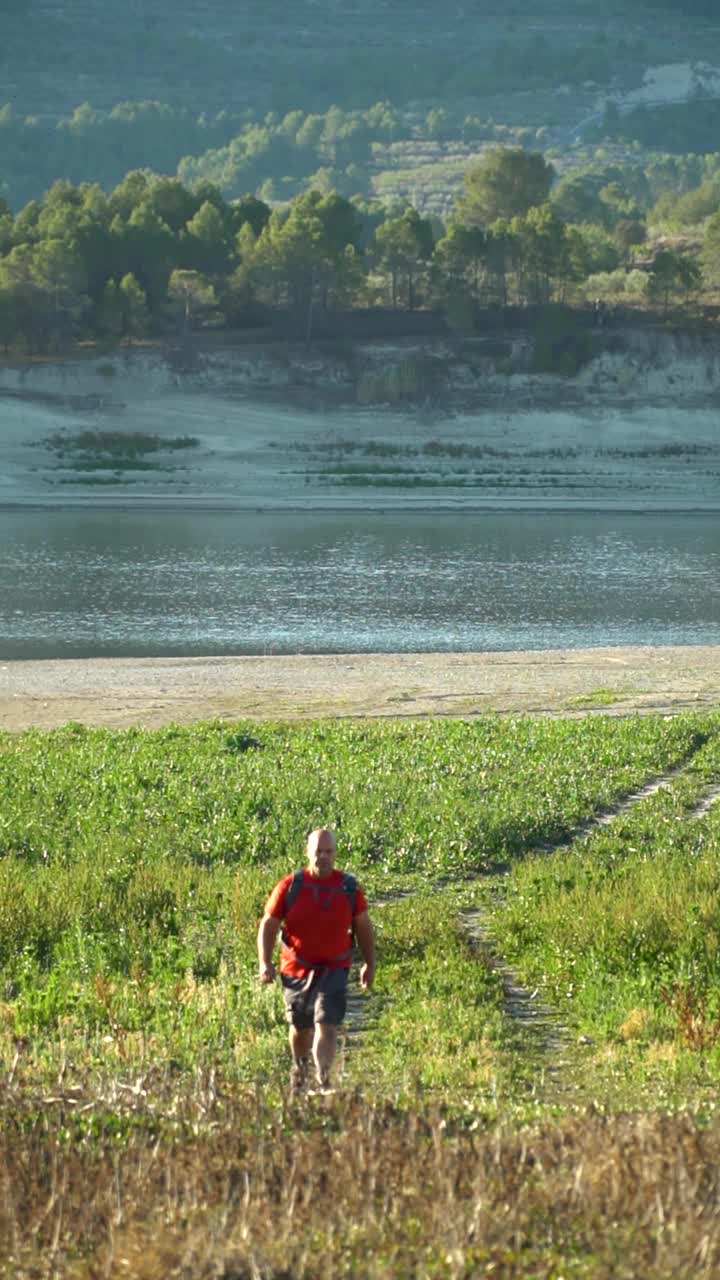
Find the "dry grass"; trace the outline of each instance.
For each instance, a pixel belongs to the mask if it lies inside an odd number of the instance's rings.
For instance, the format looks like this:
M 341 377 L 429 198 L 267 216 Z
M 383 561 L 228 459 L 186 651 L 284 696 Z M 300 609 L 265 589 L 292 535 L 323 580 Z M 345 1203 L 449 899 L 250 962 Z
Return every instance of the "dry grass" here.
M 642 1036 L 645 1032 L 648 1025 L 651 1020 L 651 1015 L 648 1010 L 641 1008 L 634 1008 L 629 1013 L 619 1028 L 618 1032 L 620 1039 L 626 1042 Z
M 371 1103 L 356 1094 L 294 1103 L 226 1090 L 210 1076 L 197 1079 L 188 1093 L 164 1079 L 109 1083 L 94 1095 L 72 1090 L 51 1102 L 16 1086 L 6 1090 L 0 1115 L 0 1275 L 7 1277 L 115 1277 L 256 1280 L 346 1277 L 594 1276 L 605 1277 L 716 1276 L 720 1267 L 720 1122 L 704 1129 L 689 1115 L 604 1115 L 592 1109 L 519 1132 L 445 1120 L 440 1116 Z

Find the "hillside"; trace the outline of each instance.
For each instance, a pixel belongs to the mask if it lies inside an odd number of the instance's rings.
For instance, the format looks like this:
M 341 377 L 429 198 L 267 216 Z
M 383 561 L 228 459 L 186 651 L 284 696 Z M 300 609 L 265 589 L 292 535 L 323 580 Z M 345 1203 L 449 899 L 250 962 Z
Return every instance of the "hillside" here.
M 16 211 L 45 192 L 58 179 L 113 188 L 131 168 L 176 175 L 188 185 L 207 178 L 231 199 L 251 190 L 277 204 L 310 187 L 395 202 L 408 200 L 423 211 L 446 219 L 467 167 L 485 146 L 499 143 L 548 149 L 559 174 L 585 161 L 577 151 L 578 139 L 612 145 L 612 163 L 641 158 L 638 149 L 698 153 L 715 150 L 714 120 L 703 121 L 698 100 L 719 96 L 720 29 L 708 20 L 706 0 L 637 0 L 632 6 L 613 0 L 600 8 L 590 0 L 500 3 L 496 0 L 454 0 L 444 8 L 427 1 L 364 0 L 348 8 L 336 0 L 311 0 L 293 12 L 274 0 L 258 6 L 221 1 L 109 0 L 102 7 L 85 0 L 5 0 L 0 58 L 0 196 Z M 688 119 L 680 106 L 660 121 L 653 113 L 658 100 L 687 105 Z M 608 136 L 607 103 L 615 110 L 614 130 Z
M 310 0 L 295 11 L 275 0 L 259 6 L 216 0 L 108 0 L 101 7 L 89 0 L 18 0 L 6 7 L 0 63 L 2 94 L 19 112 L 45 115 L 66 112 L 84 100 L 105 108 L 121 100 L 157 99 L 201 111 L 325 107 L 334 100 L 344 107 L 386 98 L 401 106 L 412 101 L 449 103 L 559 84 L 608 83 L 615 77 L 631 77 L 647 65 L 670 59 L 712 57 L 719 40 L 716 26 L 665 5 L 661 24 L 654 20 L 652 4 L 638 3 L 630 9 L 613 1 L 600 9 L 589 0 L 545 0 L 536 6 L 520 0 L 509 7 L 494 0 L 456 0 L 444 7 L 425 0 L 397 4 L 389 0 L 365 0 L 351 7 L 334 0 Z

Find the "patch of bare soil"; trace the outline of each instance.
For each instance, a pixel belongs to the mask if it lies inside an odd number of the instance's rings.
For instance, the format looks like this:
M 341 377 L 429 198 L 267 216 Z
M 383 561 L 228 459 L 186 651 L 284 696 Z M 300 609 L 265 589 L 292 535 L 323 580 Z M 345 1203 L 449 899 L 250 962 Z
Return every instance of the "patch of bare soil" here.
M 0 727 L 7 730 L 54 727 L 70 721 L 114 727 L 183 724 L 202 719 L 302 719 L 316 716 L 386 718 L 473 716 L 490 712 L 577 716 L 593 711 L 622 715 L 634 713 L 672 713 L 689 709 L 706 710 L 720 706 L 720 646 L 673 646 L 479 653 L 295 655 L 291 656 L 10 661 L 0 664 Z

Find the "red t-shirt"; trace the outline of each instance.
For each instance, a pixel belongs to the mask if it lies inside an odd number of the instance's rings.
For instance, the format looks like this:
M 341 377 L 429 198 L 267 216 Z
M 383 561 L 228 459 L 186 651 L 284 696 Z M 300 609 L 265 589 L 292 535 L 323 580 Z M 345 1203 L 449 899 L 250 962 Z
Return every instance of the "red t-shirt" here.
M 284 921 L 284 938 L 281 952 L 280 971 L 292 976 L 304 976 L 311 968 L 323 966 L 350 968 L 351 958 L 346 954 L 352 946 L 351 929 L 352 919 L 367 910 L 367 902 L 361 887 L 357 887 L 353 912 L 349 895 L 342 890 L 343 872 L 336 869 L 327 878 L 312 877 L 306 868 L 303 884 L 286 915 L 286 901 L 293 875 L 286 876 L 275 885 L 266 903 L 265 914 Z M 310 963 L 303 965 L 292 953 Z

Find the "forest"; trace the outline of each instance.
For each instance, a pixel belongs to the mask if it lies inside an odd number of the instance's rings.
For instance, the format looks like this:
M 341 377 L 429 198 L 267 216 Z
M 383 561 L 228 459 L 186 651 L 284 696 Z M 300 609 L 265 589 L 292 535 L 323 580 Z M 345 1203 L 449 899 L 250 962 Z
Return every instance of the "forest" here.
M 408 310 L 437 309 L 455 327 L 472 330 L 483 308 L 563 303 L 583 307 L 609 304 L 650 308 L 666 315 L 670 307 L 694 305 L 720 281 L 720 155 L 657 158 L 645 168 L 597 163 L 561 179 L 541 152 L 495 145 L 469 171 L 447 224 L 421 215 L 411 204 L 393 208 L 379 202 L 313 188 L 275 207 L 252 194 L 229 201 L 207 177 L 188 185 L 175 178 L 133 169 L 108 193 L 97 183 L 56 181 L 41 200 L 31 200 L 16 212 L 0 204 L 0 341 L 6 351 L 58 352 L 79 339 L 129 343 L 151 334 L 186 333 L 193 329 L 263 325 L 270 311 L 283 310 L 296 317 L 300 333 L 309 338 L 314 313 L 380 306 Z M 656 238 L 659 224 L 675 229 L 669 243 Z
M 656 310 L 712 304 L 720 273 L 720 154 L 716 149 L 717 103 L 699 90 L 688 101 L 620 108 L 616 89 L 641 84 L 645 68 L 663 58 L 714 56 L 707 4 L 654 0 L 597 8 L 581 0 L 570 25 L 565 0 L 546 0 L 541 13 L 518 0 L 512 9 L 484 0 L 440 12 L 424 0 L 408 10 L 369 0 L 350 14 L 332 0 L 322 0 L 291 21 L 274 0 L 252 15 L 209 0 L 196 10 L 181 2 L 169 26 L 166 0 L 134 0 L 128 8 L 110 0 L 101 18 L 81 0 L 16 0 L 5 8 L 5 39 L 0 56 L 8 99 L 0 109 L 0 343 L 7 352 L 59 352 L 80 339 L 110 344 L 161 334 L 263 325 L 271 313 L 285 312 L 306 338 L 322 313 L 377 307 L 435 311 L 456 328 L 473 330 L 484 308 L 545 305 Z M 77 83 L 90 95 L 77 103 Z

